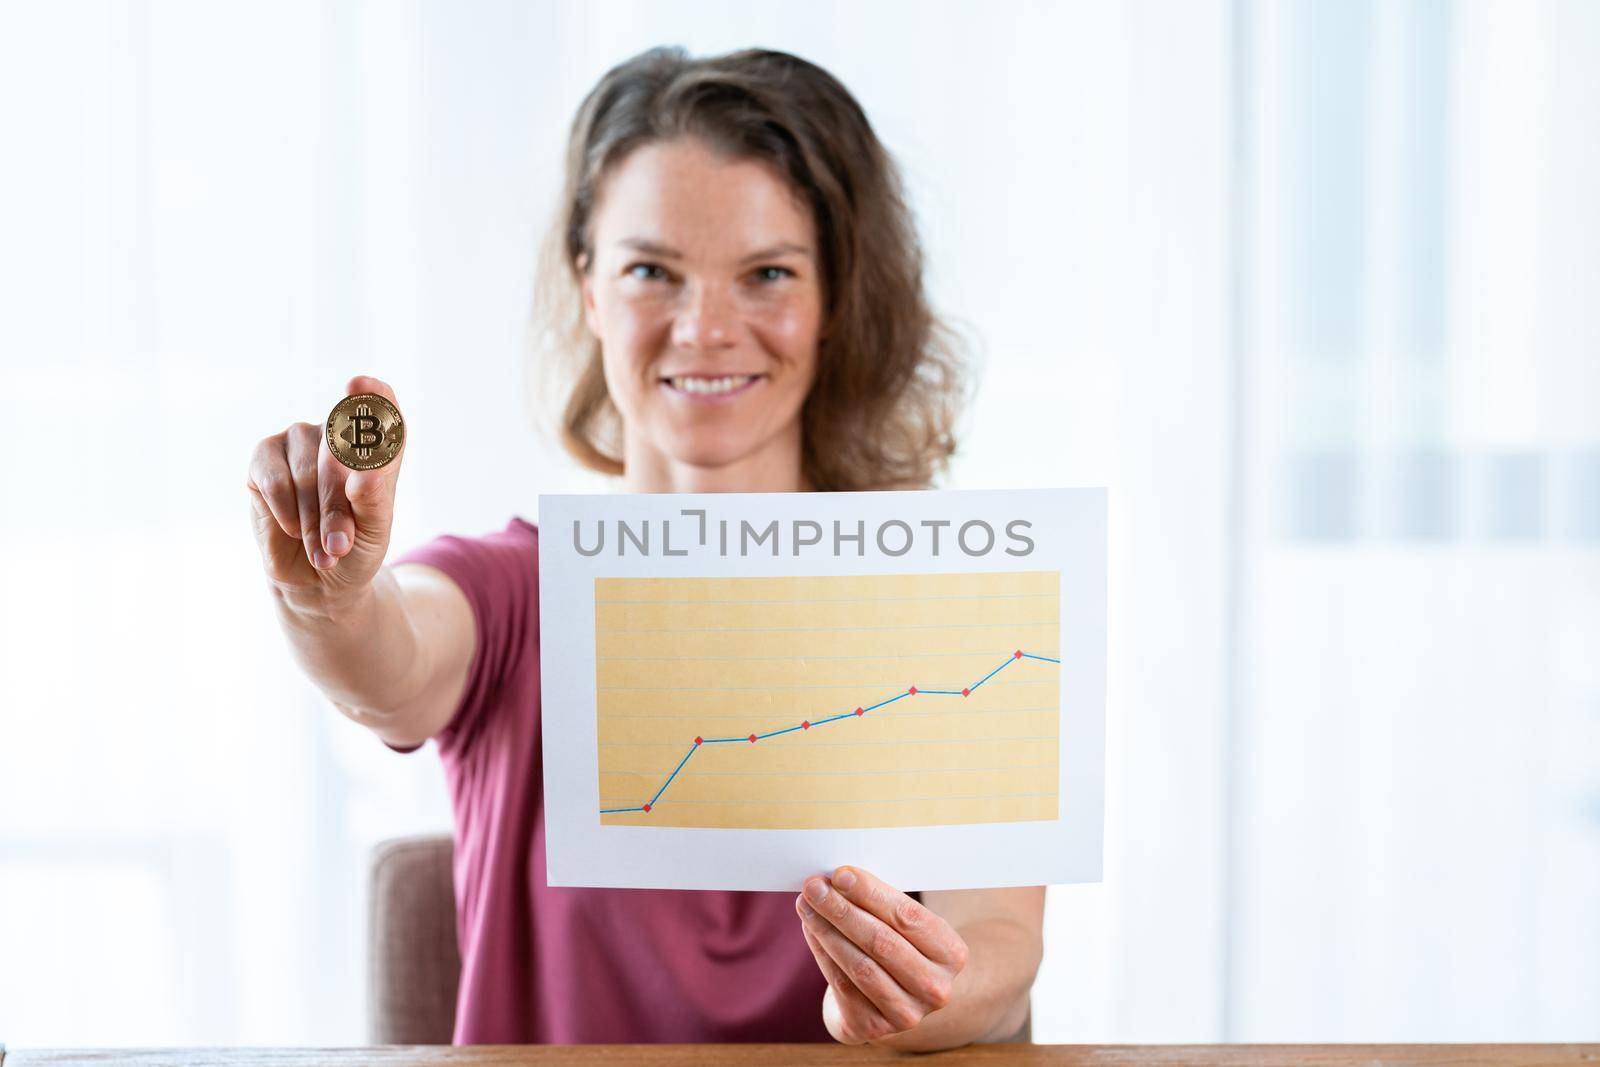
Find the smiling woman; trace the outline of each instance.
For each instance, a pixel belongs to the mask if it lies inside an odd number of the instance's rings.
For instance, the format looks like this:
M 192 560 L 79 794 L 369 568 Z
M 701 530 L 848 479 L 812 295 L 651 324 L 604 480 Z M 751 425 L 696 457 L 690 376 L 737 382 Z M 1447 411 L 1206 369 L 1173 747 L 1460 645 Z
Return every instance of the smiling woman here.
M 585 465 L 606 473 L 673 470 L 673 488 L 681 491 L 772 488 L 847 490 L 927 487 L 956 449 L 954 425 L 967 399 L 965 354 L 958 337 L 931 312 L 922 290 L 922 252 L 895 166 L 850 93 L 825 70 L 783 53 L 753 50 L 699 60 L 663 47 L 610 70 L 585 101 L 571 126 L 565 191 L 541 263 L 537 298 L 546 398 L 558 405 L 563 443 Z M 802 483 L 769 485 L 798 458 Z
M 906 893 L 858 867 L 839 867 L 783 894 L 550 887 L 545 872 L 538 529 L 520 516 L 486 537 L 440 536 L 386 563 L 399 458 L 381 470 L 350 473 L 329 457 L 318 426 L 301 422 L 258 443 L 249 478 L 255 529 L 292 649 L 332 702 L 398 752 L 436 742 L 455 812 L 455 886 L 462 967 L 453 1040 L 459 1043 L 645 1041 L 828 1040 L 928 1050 L 1024 1033 L 1041 948 L 1043 887 Z M 693 61 L 677 50 L 652 50 L 611 70 L 587 98 L 572 129 L 565 200 L 545 264 L 540 312 L 562 369 L 563 439 L 584 463 L 619 475 L 625 492 L 779 492 L 926 487 L 952 454 L 965 377 L 958 351 L 923 299 L 919 248 L 893 165 L 848 91 L 819 67 L 785 53 L 753 50 Z M 994 550 L 998 532 L 980 521 L 913 529 L 906 521 L 832 532 L 835 545 L 900 554 L 923 532 L 970 556 Z M 777 525 L 738 533 L 742 548 L 779 550 Z M 387 382 L 358 375 L 346 389 L 396 399 Z M 615 543 L 647 551 L 650 531 L 618 528 Z M 817 522 L 793 527 L 795 545 L 819 544 L 825 532 Z

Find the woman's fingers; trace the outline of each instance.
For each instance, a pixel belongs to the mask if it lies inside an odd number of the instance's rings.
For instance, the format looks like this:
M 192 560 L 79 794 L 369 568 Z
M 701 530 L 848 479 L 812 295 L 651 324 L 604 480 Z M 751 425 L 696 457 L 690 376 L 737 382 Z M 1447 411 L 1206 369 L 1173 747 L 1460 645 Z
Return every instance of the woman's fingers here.
M 283 435 L 275 435 L 259 441 L 252 455 L 247 477 L 247 486 L 265 506 L 275 521 L 275 526 L 286 536 L 298 540 L 300 531 L 297 499 L 285 453 Z
M 803 894 L 813 909 L 864 955 L 881 968 L 902 992 L 910 994 L 924 1012 L 934 1010 L 948 1003 L 956 969 L 942 959 L 930 959 L 888 923 L 855 903 L 827 879 L 815 875 L 806 881 Z M 840 880 L 859 890 L 861 885 L 859 877 L 853 882 L 847 877 Z M 874 991 L 862 987 L 872 996 Z
M 822 948 L 810 931 L 802 924 L 802 933 L 819 967 L 828 983 L 844 996 L 862 996 L 859 992 Z
M 305 561 L 299 534 L 298 509 L 280 441 L 276 450 L 276 464 L 282 473 L 273 473 L 270 456 L 253 462 L 246 483 L 249 493 L 253 529 L 268 578 L 275 582 L 292 581 Z M 270 439 L 263 442 L 262 456 L 266 457 L 272 443 Z
M 317 456 L 318 470 L 320 529 L 320 543 L 325 553 L 337 560 L 347 555 L 355 544 L 356 527 L 352 503 L 346 494 L 346 481 L 354 473 L 334 457 L 324 438 L 319 444 Z
M 954 966 L 958 970 L 966 963 L 967 944 L 948 922 L 913 898 L 860 867 L 840 866 L 828 881 L 850 901 L 890 926 L 924 956 L 937 962 Z
M 322 438 L 317 427 L 308 423 L 295 423 L 286 432 L 286 452 L 297 501 L 301 538 L 308 560 L 320 570 L 334 566 L 334 559 L 323 548 L 321 542 L 321 503 L 319 485 L 319 452 L 322 446 Z
M 827 981 L 834 1001 L 833 1008 L 838 1014 L 838 1027 L 829 1027 L 843 1043 L 859 1044 L 892 1031 L 892 1027 L 865 995 L 860 992 L 828 954 L 808 928 L 802 923 L 801 930 L 817 964 Z
M 875 876 L 859 868 L 841 867 L 830 878 L 808 877 L 796 904 L 807 940 L 834 994 L 842 1026 L 867 1040 L 909 1030 L 950 1001 L 956 977 L 966 963 L 968 952 L 964 939 L 943 918 Z
M 901 1032 L 915 1027 L 932 1008 L 922 1004 L 896 982 L 880 963 L 861 949 L 803 895 L 797 903 L 804 926 L 842 973 L 870 1001 L 877 1012 L 890 1026 L 889 1032 Z

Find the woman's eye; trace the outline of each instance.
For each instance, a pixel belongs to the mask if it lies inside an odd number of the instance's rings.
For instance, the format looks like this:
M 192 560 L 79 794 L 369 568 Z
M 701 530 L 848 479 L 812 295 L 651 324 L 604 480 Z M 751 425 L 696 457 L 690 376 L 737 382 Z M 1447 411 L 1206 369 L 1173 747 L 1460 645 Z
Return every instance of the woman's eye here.
M 629 266 L 627 270 L 629 275 L 640 280 L 655 280 L 665 277 L 665 271 L 656 264 L 646 263 L 636 263 Z
M 793 276 L 794 272 L 785 267 L 773 266 L 766 266 L 757 269 L 757 275 L 764 281 L 776 281 L 788 276 Z

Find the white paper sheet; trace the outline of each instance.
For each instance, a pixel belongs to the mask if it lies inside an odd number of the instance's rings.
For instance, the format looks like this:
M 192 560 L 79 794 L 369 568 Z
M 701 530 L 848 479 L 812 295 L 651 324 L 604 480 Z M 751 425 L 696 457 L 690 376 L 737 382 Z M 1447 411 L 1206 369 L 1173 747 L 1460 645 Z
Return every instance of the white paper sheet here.
M 850 862 L 905 890 L 1090 882 L 1102 877 L 1107 498 L 1103 489 L 1038 490 L 759 494 L 564 495 L 540 497 L 540 632 L 547 856 L 550 885 L 793 891 L 807 875 Z

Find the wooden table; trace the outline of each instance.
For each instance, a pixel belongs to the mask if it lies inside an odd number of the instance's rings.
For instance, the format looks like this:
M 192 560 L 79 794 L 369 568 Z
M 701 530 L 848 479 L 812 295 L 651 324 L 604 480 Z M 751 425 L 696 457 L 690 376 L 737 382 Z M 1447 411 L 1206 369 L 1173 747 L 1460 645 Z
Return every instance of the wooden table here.
M 1577 1064 L 1600 1064 L 1600 1044 L 1404 1045 L 978 1045 L 936 1054 L 909 1056 L 878 1049 L 822 1044 L 716 1045 L 452 1046 L 384 1046 L 361 1048 L 220 1048 L 52 1049 L 0 1048 L 0 1067 L 78 1064 L 130 1064 L 169 1067 L 319 1067 L 450 1065 L 457 1067 L 715 1067 L 750 1064 L 766 1067 L 900 1063 L 945 1067 L 1029 1065 L 1033 1067 L 1127 1067 L 1193 1065 L 1200 1067 L 1237 1067 L 1411 1065 L 1434 1067 L 1476 1064 L 1546 1067 Z

